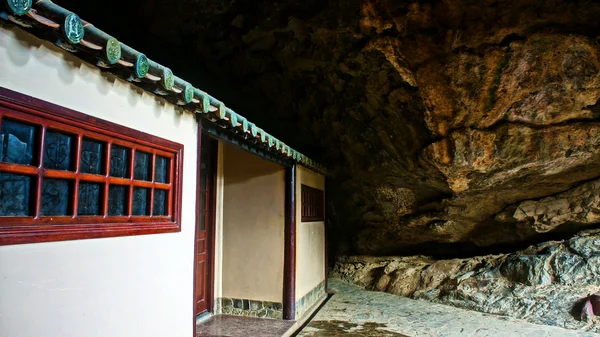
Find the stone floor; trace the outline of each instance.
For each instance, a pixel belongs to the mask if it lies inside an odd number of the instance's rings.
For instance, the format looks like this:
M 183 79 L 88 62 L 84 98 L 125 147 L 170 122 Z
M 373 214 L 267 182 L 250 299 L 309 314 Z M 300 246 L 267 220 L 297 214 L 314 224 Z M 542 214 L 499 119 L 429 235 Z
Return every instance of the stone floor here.
M 335 336 L 356 337 L 367 337 L 376 336 L 381 337 L 462 336 L 513 336 L 568 337 L 572 336 L 589 337 L 600 335 L 588 332 L 580 332 L 554 327 L 537 325 L 511 318 L 480 313 L 439 304 L 405 298 L 381 292 L 368 291 L 337 279 L 330 279 L 328 287 L 336 293 L 298 335 L 300 337 L 331 337 Z
M 263 318 L 259 318 L 225 315 L 217 315 L 207 319 L 198 325 L 196 336 L 209 337 L 248 337 L 252 336 L 261 337 L 282 337 L 294 323 L 293 321 L 288 321 Z

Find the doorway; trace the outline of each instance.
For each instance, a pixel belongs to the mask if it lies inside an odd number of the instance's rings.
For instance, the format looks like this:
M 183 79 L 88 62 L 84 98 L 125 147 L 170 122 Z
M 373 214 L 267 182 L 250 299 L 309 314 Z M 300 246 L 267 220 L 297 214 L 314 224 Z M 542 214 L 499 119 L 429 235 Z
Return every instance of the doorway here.
M 213 261 L 214 239 L 215 207 L 216 191 L 215 187 L 217 159 L 217 150 L 218 142 L 206 135 L 202 135 L 200 125 L 199 130 L 199 147 L 198 162 L 196 219 L 194 277 L 194 313 L 196 317 L 212 310 L 213 302 L 213 280 L 214 268 Z

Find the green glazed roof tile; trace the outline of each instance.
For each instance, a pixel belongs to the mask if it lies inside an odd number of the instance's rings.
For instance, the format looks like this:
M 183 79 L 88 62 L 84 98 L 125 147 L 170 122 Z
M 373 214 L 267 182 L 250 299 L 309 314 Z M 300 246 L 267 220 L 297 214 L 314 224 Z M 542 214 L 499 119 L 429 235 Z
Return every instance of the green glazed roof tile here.
M 76 14 L 72 13 L 67 15 L 64 22 L 63 27 L 64 33 L 67 38 L 70 42 L 74 44 L 78 44 L 83 38 L 85 33 L 83 23 L 79 17 Z
M 225 119 L 227 113 L 226 112 L 226 107 L 224 103 L 220 102 L 219 106 L 218 104 L 218 109 L 216 113 L 217 117 L 221 119 Z
M 255 137 L 257 136 L 258 132 L 257 128 L 254 123 L 249 123 L 250 125 L 250 131 L 252 136 Z
M 138 78 L 144 78 L 147 74 L 149 70 L 149 62 L 147 57 L 143 54 L 139 54 L 136 61 L 135 66 L 135 73 Z
M 162 87 L 169 91 L 173 88 L 174 84 L 174 77 L 172 72 L 169 68 L 163 67 L 162 72 L 161 81 Z
M 121 46 L 119 41 L 113 37 L 111 37 L 111 38 L 107 40 L 105 47 L 105 54 L 106 58 L 110 65 L 111 64 L 116 64 L 119 60 L 121 57 L 122 49 L 121 51 Z
M 197 104 L 193 107 L 188 108 L 193 112 L 201 112 L 208 118 L 212 106 L 216 108 L 215 115 L 222 120 L 229 116 L 229 123 L 232 128 L 237 128 L 239 121 L 242 132 L 251 134 L 254 139 L 259 137 L 262 145 L 269 146 L 266 150 L 294 160 L 326 174 L 326 168 L 301 154 L 230 109 L 226 108 L 225 104 L 199 89 L 194 88 L 193 85 L 175 77 L 170 69 L 150 60 L 143 54 L 120 42 L 116 38 L 112 37 L 92 26 L 90 38 L 95 44 L 103 45 L 104 53 L 93 54 L 109 71 L 114 71 L 102 59 L 106 60 L 111 65 L 120 64 L 120 67 L 130 71 L 141 81 L 137 80 L 131 83 L 138 85 L 142 83 L 159 85 L 168 91 L 154 90 L 155 93 L 162 95 L 173 102 L 180 104 L 182 99 L 187 104 Z M 75 14 L 49 1 L 17 0 L 5 0 L 9 11 L 12 15 L 20 16 L 19 23 L 15 23 L 15 16 L 11 22 L 26 28 L 32 27 L 31 22 L 43 23 L 36 26 L 51 29 L 46 23 L 59 17 L 64 19 L 62 26 L 62 31 L 67 40 L 71 43 L 62 43 L 58 44 L 64 49 L 73 52 L 80 50 L 86 51 L 86 48 L 93 48 L 88 44 L 80 45 L 76 48 L 72 44 L 79 44 L 84 38 L 86 29 L 82 20 Z M 36 10 L 36 16 L 25 16 L 31 8 Z M 116 74 L 130 80 L 132 76 L 126 76 L 121 73 Z M 182 92 L 172 90 L 175 85 Z M 46 13 L 51 18 L 45 18 Z M 87 52 L 92 53 L 91 49 Z
M 247 120 L 247 119 L 244 118 L 242 121 L 242 131 L 245 133 L 247 133 L 249 128 L 249 124 Z
M 32 5 L 32 0 L 6 0 L 6 3 L 8 8 L 11 13 L 12 14 L 18 16 L 24 15 L 31 9 Z
M 232 127 L 236 127 L 238 122 L 237 115 L 237 114 L 232 111 L 229 111 L 229 120 L 230 124 Z
M 194 97 L 194 87 L 188 83 L 189 84 L 186 84 L 183 94 L 184 98 L 184 101 L 189 104 L 190 103 L 191 103 Z

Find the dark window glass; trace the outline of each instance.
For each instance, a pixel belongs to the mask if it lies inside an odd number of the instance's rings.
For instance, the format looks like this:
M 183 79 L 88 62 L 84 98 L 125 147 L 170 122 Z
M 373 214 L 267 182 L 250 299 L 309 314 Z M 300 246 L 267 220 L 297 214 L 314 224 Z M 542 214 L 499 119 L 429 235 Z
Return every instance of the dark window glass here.
M 201 171 L 200 176 L 200 189 L 202 190 L 206 190 L 207 182 L 208 177 L 206 172 L 205 171 Z
M 135 155 L 134 174 L 134 179 L 138 180 L 151 181 L 151 154 L 139 151 L 136 151 Z
M 73 136 L 54 131 L 47 131 L 46 135 L 44 157 L 44 168 L 51 169 L 69 171 L 74 171 L 71 165 L 72 161 L 71 159 L 74 152 L 72 149 L 72 143 L 74 145 Z
M 168 209 L 167 205 L 168 197 L 168 191 L 164 190 L 155 189 L 154 191 L 153 214 L 154 215 L 163 216 L 167 215 Z
M 206 212 L 202 212 L 200 215 L 200 223 L 198 227 L 198 228 L 200 232 L 205 231 L 206 219 L 207 214 Z
M 0 172 L 0 216 L 26 216 L 31 215 L 30 209 L 31 176 L 22 175 Z
M 316 189 L 305 185 L 301 185 L 301 221 L 324 221 L 324 194 L 322 190 Z
M 133 190 L 133 194 L 132 215 L 139 216 L 150 215 L 149 209 L 150 203 L 150 188 L 141 188 L 135 187 Z
M 200 202 L 200 209 L 201 211 L 205 211 L 207 209 L 206 205 L 207 197 L 207 193 L 206 191 L 202 191 L 200 194 L 201 199 Z
M 78 208 L 78 215 L 92 216 L 95 215 L 101 215 L 101 189 L 102 185 L 97 183 L 85 183 L 81 182 L 79 185 Z
M 0 158 L 2 162 L 6 162 L 19 164 L 30 165 L 34 165 L 33 152 L 35 144 L 36 132 L 36 128 L 37 127 L 22 123 L 8 120 L 3 120 L 0 135 Z
M 110 176 L 116 177 L 129 178 L 129 149 L 117 145 L 113 145 L 111 149 L 110 168 Z
M 178 201 L 181 197 L 181 180 L 182 168 L 183 145 L 148 134 L 26 96 L 6 91 L 0 96 L 0 245 L 108 237 L 180 231 L 181 210 Z
M 127 215 L 126 207 L 128 199 L 127 191 L 129 187 L 117 185 L 111 185 L 109 188 L 108 211 L 108 216 L 120 216 Z
M 82 148 L 80 164 L 80 172 L 84 173 L 99 174 L 104 174 L 104 144 L 100 142 L 84 138 L 82 141 Z
M 69 201 L 71 200 L 70 193 L 71 187 L 70 189 L 71 182 L 67 180 L 51 179 L 44 179 L 42 183 L 43 190 L 42 191 L 41 216 L 64 216 L 69 215 Z
M 155 182 L 162 183 L 168 183 L 169 181 L 169 159 L 164 157 L 160 156 L 157 155 L 155 161 Z

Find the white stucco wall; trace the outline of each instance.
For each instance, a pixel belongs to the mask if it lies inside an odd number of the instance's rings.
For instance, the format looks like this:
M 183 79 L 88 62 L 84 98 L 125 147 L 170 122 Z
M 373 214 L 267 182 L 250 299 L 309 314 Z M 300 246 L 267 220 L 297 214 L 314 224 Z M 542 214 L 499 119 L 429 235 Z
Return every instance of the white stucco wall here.
M 222 291 L 223 297 L 278 302 L 282 302 L 283 288 L 284 240 L 285 170 L 283 166 L 268 161 L 228 144 L 223 144 L 223 173 L 224 181 L 223 204 L 223 257 L 222 276 L 223 280 Z
M 96 68 L 83 63 L 71 55 L 16 28 L 8 30 L 0 27 L 0 86 L 183 144 L 185 151 L 184 157 L 182 231 L 178 233 L 6 246 L 0 246 L 0 336 L 19 337 L 143 336 L 147 337 L 192 336 L 193 241 L 195 217 L 196 128 L 193 116 L 177 112 L 173 106 L 110 75 L 104 75 Z
M 325 177 L 322 175 L 302 166 L 298 165 L 296 173 L 296 210 L 297 215 L 296 224 L 297 247 L 296 252 L 296 302 L 325 279 L 325 233 L 324 222 L 301 222 L 301 186 L 302 184 L 325 191 Z

